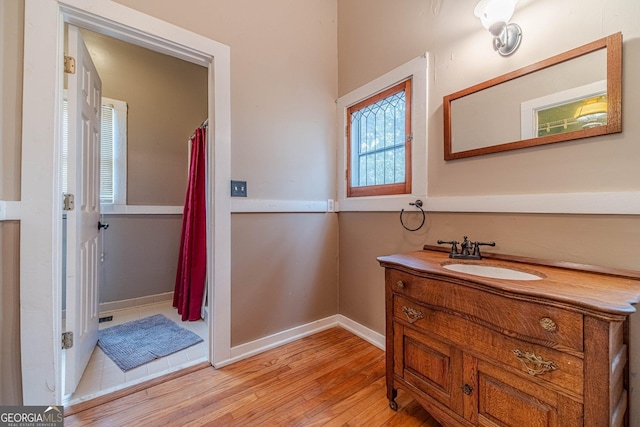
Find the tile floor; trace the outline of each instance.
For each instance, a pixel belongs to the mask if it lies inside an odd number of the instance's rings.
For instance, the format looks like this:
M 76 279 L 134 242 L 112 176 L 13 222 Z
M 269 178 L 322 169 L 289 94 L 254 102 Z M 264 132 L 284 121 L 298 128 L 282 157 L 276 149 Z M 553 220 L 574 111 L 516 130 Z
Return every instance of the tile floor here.
M 192 331 L 202 337 L 204 341 L 163 358 L 158 359 L 128 371 L 124 373 L 97 345 L 94 351 L 75 393 L 65 397 L 65 407 L 80 402 L 155 377 L 207 360 L 207 345 L 208 327 L 204 321 L 190 322 L 182 322 L 180 316 L 172 306 L 171 300 L 159 303 L 102 313 L 101 317 L 112 315 L 113 321 L 100 323 L 100 329 L 106 328 L 156 314 L 162 314 L 184 328 Z

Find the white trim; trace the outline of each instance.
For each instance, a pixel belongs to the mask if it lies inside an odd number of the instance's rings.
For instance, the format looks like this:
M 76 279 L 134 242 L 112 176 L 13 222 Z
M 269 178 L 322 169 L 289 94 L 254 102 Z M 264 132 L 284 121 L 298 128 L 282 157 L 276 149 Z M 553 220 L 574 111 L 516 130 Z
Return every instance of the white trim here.
M 280 346 L 333 327 L 342 327 L 357 336 L 383 350 L 385 347 L 385 340 L 384 336 L 342 315 L 334 315 L 307 324 L 296 327 L 265 337 L 247 343 L 232 347 L 230 358 L 217 364 L 216 367 L 220 367 L 228 365 Z
M 108 0 L 25 0 L 22 150 L 22 180 L 20 266 L 21 354 L 23 401 L 25 405 L 58 405 L 62 402 L 61 351 L 59 343 L 61 331 L 62 224 L 60 220 L 62 208 L 60 169 L 62 86 L 63 25 L 67 22 L 166 54 L 208 67 L 208 107 L 211 132 L 208 137 L 209 169 L 214 172 L 209 178 L 207 206 L 208 212 L 208 247 L 210 255 L 207 259 L 209 306 L 212 317 L 209 330 L 209 359 L 212 363 L 230 358 L 230 265 L 230 207 L 228 185 L 230 180 L 230 51 L 228 46 Z
M 189 360 L 179 365 L 170 367 L 167 369 L 162 371 L 147 375 L 138 379 L 125 382 L 106 389 L 103 389 L 87 395 L 75 398 L 75 397 L 63 401 L 63 406 L 68 407 L 116 392 L 117 391 L 137 385 L 169 374 L 175 372 L 194 366 L 207 361 L 206 357 L 202 357 L 194 360 Z M 71 397 L 74 395 L 67 395 L 66 397 Z
M 102 105 L 110 105 L 113 109 L 114 118 L 113 119 L 114 126 L 113 157 L 113 204 L 101 204 L 101 209 L 108 205 L 126 205 L 127 187 L 127 128 L 128 106 L 125 101 L 102 97 Z
M 334 211 L 375 211 L 382 212 L 406 210 L 413 210 L 407 204 L 419 199 L 425 202 L 425 210 L 436 212 L 484 212 L 507 213 L 551 213 L 574 214 L 640 214 L 640 192 L 598 192 L 594 193 L 561 193 L 510 195 L 450 196 L 428 197 L 424 195 L 410 195 L 388 196 L 384 199 L 363 197 L 355 198 L 348 203 L 348 210 L 341 204 L 335 203 Z M 329 212 L 327 202 L 323 200 L 300 201 L 283 200 L 237 199 L 231 198 L 231 213 L 316 213 Z M 148 214 L 152 215 L 171 214 L 183 214 L 183 206 L 153 206 L 131 205 L 119 206 L 101 205 L 102 213 L 107 215 L 130 214 Z M 7 202 L 7 214 L 14 216 L 5 219 L 19 219 L 19 202 Z M 0 200 L 0 221 L 2 218 L 3 202 Z
M 21 214 L 21 201 L 8 201 L 0 200 L 0 221 L 20 220 Z
M 112 215 L 154 215 L 159 215 L 168 214 L 173 215 L 177 214 L 182 215 L 184 211 L 184 206 L 166 206 L 144 205 L 121 205 L 101 204 L 101 214 Z
M 410 211 L 416 209 L 409 205 L 409 203 L 413 203 L 417 200 L 421 200 L 424 202 L 429 199 L 424 195 L 413 194 L 409 195 L 395 195 L 380 197 L 356 197 L 340 202 L 339 209 L 341 212 L 346 211 L 368 211 L 383 212 L 394 211 L 399 212 L 403 209 Z
M 427 163 L 427 131 L 428 81 L 427 77 L 428 69 L 428 53 L 402 65 L 374 80 L 343 96 L 337 100 L 337 116 L 339 135 L 338 142 L 337 187 L 338 201 L 341 211 L 366 211 L 397 210 L 398 197 L 392 196 L 362 197 L 346 198 L 346 191 L 347 183 L 345 178 L 347 151 L 347 143 L 345 132 L 347 121 L 346 113 L 348 107 L 412 76 L 412 104 L 411 108 L 412 134 L 412 195 L 404 195 L 400 197 L 406 202 L 401 206 L 406 208 L 408 201 L 414 201 L 422 195 L 426 194 L 428 186 Z
M 26 0 L 25 5 L 23 95 L 21 201 L 20 264 L 20 296 L 21 364 L 23 399 L 23 405 L 58 404 L 62 399 L 62 384 L 60 376 L 61 354 L 59 339 L 61 335 L 62 227 L 61 214 L 62 210 L 60 161 L 61 157 L 62 83 L 62 54 L 63 20 L 56 1 Z
M 330 328 L 338 325 L 337 319 L 337 315 L 335 315 L 280 332 L 240 345 L 231 348 L 230 357 L 226 360 L 216 364 L 217 368 L 228 365 L 266 351 L 283 345 Z
M 338 319 L 338 325 L 349 331 L 354 334 L 375 346 L 385 351 L 386 344 L 384 335 L 374 331 L 373 330 L 362 325 L 345 316 L 341 315 L 337 315 Z
M 470 196 L 444 197 L 430 197 L 426 199 L 424 211 L 445 212 L 484 212 L 507 213 L 548 213 L 571 214 L 602 214 L 635 215 L 640 214 L 640 191 L 624 192 L 572 193 L 544 194 L 502 195 Z
M 231 198 L 231 213 L 294 213 L 317 212 L 328 212 L 328 202 L 325 200 L 312 200 L 308 201 L 298 200 L 273 200 L 257 199 Z
M 168 301 L 172 301 L 173 299 L 174 291 L 158 294 L 122 300 L 100 303 L 99 306 L 99 312 L 102 316 L 103 313 L 147 305 Z

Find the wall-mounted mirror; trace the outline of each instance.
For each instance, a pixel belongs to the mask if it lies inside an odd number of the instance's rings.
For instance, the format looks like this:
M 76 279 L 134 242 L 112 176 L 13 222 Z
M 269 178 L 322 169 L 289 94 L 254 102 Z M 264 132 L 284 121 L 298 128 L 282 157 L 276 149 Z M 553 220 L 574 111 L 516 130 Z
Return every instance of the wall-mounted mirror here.
M 460 91 L 444 97 L 443 103 L 444 117 L 444 159 L 449 160 L 619 132 L 622 130 L 621 106 L 622 34 L 617 33 L 607 37 Z

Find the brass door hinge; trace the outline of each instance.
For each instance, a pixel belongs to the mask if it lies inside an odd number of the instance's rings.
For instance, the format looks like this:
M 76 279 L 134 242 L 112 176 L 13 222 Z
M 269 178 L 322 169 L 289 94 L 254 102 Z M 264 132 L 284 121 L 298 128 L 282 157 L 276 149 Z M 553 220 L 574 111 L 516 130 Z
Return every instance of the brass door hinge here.
M 62 196 L 64 196 L 63 203 L 63 210 L 66 211 L 70 211 L 74 209 L 74 195 L 69 193 L 66 193 Z
M 73 347 L 73 332 L 67 331 L 69 332 L 63 332 L 62 335 L 62 349 L 69 349 Z
M 76 68 L 76 61 L 73 57 L 65 55 L 64 58 L 64 72 L 67 73 L 71 74 L 75 74 Z

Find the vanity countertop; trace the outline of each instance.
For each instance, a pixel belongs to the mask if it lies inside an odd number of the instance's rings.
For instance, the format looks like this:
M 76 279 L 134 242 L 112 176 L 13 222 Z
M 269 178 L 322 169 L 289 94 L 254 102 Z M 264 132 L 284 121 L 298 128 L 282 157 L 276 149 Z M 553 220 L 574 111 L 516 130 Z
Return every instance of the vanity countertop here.
M 640 303 L 640 278 L 625 275 L 613 270 L 609 272 L 603 268 L 602 272 L 586 271 L 581 269 L 544 265 L 533 262 L 525 262 L 486 258 L 479 260 L 450 259 L 447 253 L 430 250 L 412 252 L 378 257 L 381 266 L 407 272 L 421 277 L 452 281 L 498 294 L 505 293 L 533 297 L 544 303 L 560 306 L 568 305 L 589 312 L 593 311 L 615 315 L 627 315 L 635 311 L 634 304 Z M 490 278 L 448 270 L 443 265 L 454 264 L 473 264 L 505 268 L 537 275 L 542 279 L 531 281 Z

